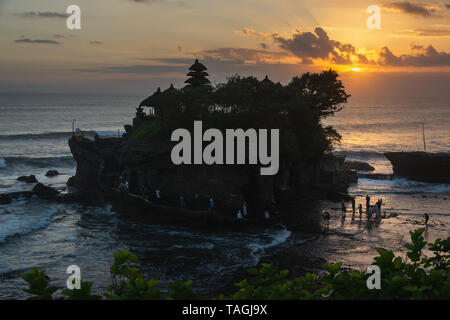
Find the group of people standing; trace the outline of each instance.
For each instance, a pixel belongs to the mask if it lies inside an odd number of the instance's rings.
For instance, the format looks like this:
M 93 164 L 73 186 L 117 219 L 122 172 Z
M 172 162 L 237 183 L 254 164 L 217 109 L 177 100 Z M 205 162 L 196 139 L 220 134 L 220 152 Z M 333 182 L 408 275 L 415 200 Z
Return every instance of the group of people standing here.
M 141 191 L 143 196 L 147 201 L 152 199 L 157 200 L 161 200 L 161 193 L 159 189 L 155 189 L 154 197 L 151 189 L 144 184 Z M 248 205 L 246 201 L 244 201 L 242 207 L 237 211 L 236 218 L 239 220 L 243 220 L 247 218 L 248 212 Z M 216 212 L 216 206 L 214 198 L 212 196 L 209 199 L 209 203 L 208 210 L 211 214 Z M 180 195 L 179 200 L 180 207 L 185 208 L 187 205 L 183 195 Z M 269 211 L 267 208 L 264 213 L 264 218 L 268 220 L 270 217 Z M 197 193 L 193 198 L 198 198 Z
M 141 187 L 141 195 L 145 200 L 150 201 L 156 201 L 161 200 L 161 192 L 159 188 L 154 190 L 146 184 Z M 235 217 L 239 220 L 243 220 L 247 218 L 248 214 L 248 205 L 246 201 L 244 201 L 241 208 L 240 207 Z M 119 185 L 119 189 L 124 192 L 129 192 L 129 184 L 125 176 L 121 176 Z M 270 212 L 277 213 L 274 201 L 271 205 L 267 205 L 264 214 L 264 218 L 269 221 L 270 218 Z M 211 214 L 216 212 L 216 204 L 212 195 L 209 199 L 209 203 L 208 210 Z M 188 206 L 183 195 L 179 195 L 179 205 L 184 208 Z M 196 194 L 193 198 L 197 199 L 200 197 Z
M 377 217 L 381 217 L 381 209 L 383 202 L 382 198 L 378 200 L 375 205 L 371 206 L 370 202 L 371 198 L 369 195 L 366 195 L 366 215 L 368 219 L 371 219 L 374 214 Z M 353 217 L 355 216 L 356 212 L 356 202 L 354 196 L 351 200 L 352 206 L 352 211 Z M 345 202 L 342 202 L 341 206 L 342 212 L 342 216 L 344 219 L 347 211 L 346 207 Z M 360 217 L 361 217 L 363 213 L 363 209 L 362 204 L 358 204 L 358 209 Z

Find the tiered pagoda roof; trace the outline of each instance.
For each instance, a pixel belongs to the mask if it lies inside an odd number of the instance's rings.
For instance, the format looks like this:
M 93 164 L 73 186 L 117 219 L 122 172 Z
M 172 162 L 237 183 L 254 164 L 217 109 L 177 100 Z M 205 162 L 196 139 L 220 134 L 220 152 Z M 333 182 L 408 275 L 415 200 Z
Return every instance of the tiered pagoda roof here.
M 190 72 L 187 74 L 190 78 L 184 82 L 190 85 L 193 86 L 209 85 L 211 83 L 210 82 L 206 77 L 210 75 L 206 72 L 207 68 L 201 63 L 196 59 L 194 64 L 189 68 Z

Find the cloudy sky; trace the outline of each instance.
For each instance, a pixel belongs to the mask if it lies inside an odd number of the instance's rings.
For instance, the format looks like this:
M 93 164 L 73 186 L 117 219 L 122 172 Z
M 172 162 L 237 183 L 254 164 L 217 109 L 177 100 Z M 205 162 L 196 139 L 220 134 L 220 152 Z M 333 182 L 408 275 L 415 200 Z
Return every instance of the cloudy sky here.
M 450 0 L 386 1 L 362 0 L 85 0 L 0 0 L 0 92 L 115 92 L 146 94 L 159 86 L 165 87 L 171 83 L 181 86 L 186 77 L 186 70 L 196 57 L 207 65 L 213 82 L 223 81 L 225 77 L 236 73 L 261 77 L 267 74 L 274 80 L 284 82 L 303 72 L 333 68 L 338 71 L 351 94 L 357 98 L 383 96 L 394 98 L 440 96 L 449 98 L 450 64 Z M 81 30 L 68 30 L 66 26 L 66 8 L 74 3 L 81 8 Z M 371 4 L 381 7 L 381 30 L 369 30 L 365 23 L 370 15 L 365 11 Z

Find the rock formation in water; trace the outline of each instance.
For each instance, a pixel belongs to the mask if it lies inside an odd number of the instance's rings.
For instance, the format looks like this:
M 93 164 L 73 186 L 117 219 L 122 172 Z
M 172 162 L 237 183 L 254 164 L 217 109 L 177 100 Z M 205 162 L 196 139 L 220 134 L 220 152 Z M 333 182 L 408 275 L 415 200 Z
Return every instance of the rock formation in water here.
M 421 181 L 431 182 L 450 183 L 450 153 L 436 153 L 414 152 L 391 152 L 385 153 L 385 157 L 392 163 L 394 174 L 395 175 Z
M 250 216 L 263 216 L 265 209 L 292 205 L 297 213 L 301 209 L 298 201 L 324 197 L 331 192 L 345 192 L 349 184 L 357 180 L 356 172 L 344 167 L 344 157 L 337 157 L 325 152 L 328 142 L 325 135 L 330 135 L 334 139 L 338 136 L 331 127 L 325 129 L 320 126 L 319 118 L 339 110 L 335 103 L 329 104 L 330 99 L 317 102 L 317 98 L 296 96 L 298 87 L 313 84 L 303 78 L 296 78 L 290 86 L 272 83 L 267 77 L 261 81 L 254 78 L 235 78 L 230 80 L 230 88 L 221 85 L 222 93 L 218 94 L 208 83 L 204 66 L 197 61 L 189 71 L 188 85 L 182 90 L 171 87 L 163 91 L 159 89 L 139 105 L 132 125 L 125 125 L 126 134 L 120 138 L 97 138 L 93 140 L 73 137 L 69 140 L 70 149 L 77 164 L 76 175 L 69 180 L 67 184 L 86 190 L 101 190 L 106 193 L 124 182 L 128 183 L 128 193 L 142 196 L 144 189 L 153 194 L 159 190 L 167 205 L 180 206 L 180 198 L 193 210 L 206 210 L 209 206 L 209 199 L 213 197 L 218 213 L 234 216 L 246 200 Z M 276 120 L 284 123 L 297 117 L 302 123 L 295 122 L 298 130 L 288 126 L 281 136 L 283 151 L 308 146 L 308 150 L 281 156 L 279 171 L 275 176 L 260 176 L 260 165 L 174 165 L 171 160 L 171 151 L 175 143 L 170 141 L 171 137 L 160 133 L 178 128 L 186 128 L 194 120 L 203 117 L 204 122 L 210 119 L 213 113 L 218 124 L 239 126 L 233 119 L 245 121 L 247 126 L 259 125 Z M 234 115 L 226 112 L 218 116 L 210 107 L 220 103 L 229 104 L 231 108 L 235 107 L 234 99 L 243 103 L 242 110 L 236 110 Z M 334 101 L 345 102 L 347 96 L 343 91 L 341 84 L 337 81 Z M 315 81 L 319 83 L 337 76 L 330 71 L 321 75 L 307 74 L 303 77 L 318 77 Z M 238 96 L 229 97 L 236 89 L 253 96 L 244 101 Z M 298 141 L 300 146 L 291 147 L 290 141 Z M 149 114 L 144 113 L 143 107 L 150 107 Z M 260 104 L 262 109 L 251 110 Z M 305 107 L 306 101 L 314 107 Z M 293 130 L 286 135 L 282 135 L 288 130 Z M 292 100 L 288 104 L 283 99 Z M 310 88 L 307 92 L 315 92 Z
M 34 175 L 31 175 L 27 176 L 21 176 L 16 179 L 19 181 L 29 183 L 37 183 L 38 181 Z

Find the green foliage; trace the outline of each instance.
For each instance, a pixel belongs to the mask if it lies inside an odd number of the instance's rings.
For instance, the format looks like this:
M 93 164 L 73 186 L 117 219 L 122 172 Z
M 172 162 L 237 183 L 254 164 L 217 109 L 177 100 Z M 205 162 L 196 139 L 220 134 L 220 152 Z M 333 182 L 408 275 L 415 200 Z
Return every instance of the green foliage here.
M 134 132 L 131 133 L 130 138 L 132 140 L 146 140 L 157 137 L 163 135 L 166 131 L 167 126 L 165 122 L 158 119 L 154 119 L 150 121 L 141 121 L 137 127 Z
M 169 293 L 167 297 L 167 300 L 193 300 L 197 299 L 197 297 L 193 292 L 191 286 L 192 288 L 193 281 L 191 280 L 184 282 L 179 280 L 168 284 L 168 288 L 170 289 Z
M 423 236 L 424 228 L 410 232 L 411 243 L 405 244 L 407 259 L 397 256 L 392 251 L 381 248 L 377 249 L 378 254 L 372 263 L 381 269 L 381 289 L 368 290 L 366 282 L 370 275 L 358 270 L 342 271 L 342 263 L 328 264 L 323 267 L 324 273 L 318 274 L 308 273 L 301 277 L 289 277 L 289 270 L 280 271 L 271 264 L 262 264 L 261 268 L 253 268 L 247 271 L 249 277 L 235 284 L 238 290 L 229 296 L 220 295 L 219 299 L 243 300 L 291 300 L 295 299 L 308 300 L 379 299 L 450 299 L 450 279 L 449 275 L 450 249 L 450 237 L 445 240 L 437 239 L 431 243 L 425 242 Z M 111 267 L 112 284 L 104 295 L 108 299 L 119 300 L 162 299 L 161 291 L 155 288 L 159 284 L 159 280 L 146 280 L 135 265 L 138 257 L 125 250 L 114 254 L 114 261 Z M 50 300 L 58 288 L 48 286 L 49 282 L 44 271 L 33 269 L 21 276 L 30 286 L 24 291 L 32 295 L 29 299 Z M 169 291 L 165 299 L 171 300 L 187 300 L 199 298 L 192 292 L 192 281 L 176 281 L 168 284 Z M 82 282 L 80 290 L 62 290 L 62 299 L 75 300 L 90 300 L 102 298 L 91 294 L 92 282 Z M 427 258 L 423 251 L 426 247 L 433 255 Z
M 29 299 L 32 300 L 52 300 L 52 295 L 57 291 L 57 287 L 51 286 L 49 288 L 49 281 L 45 274 L 45 270 L 40 271 L 34 268 L 26 273 L 21 275 L 22 279 L 28 283 L 28 288 L 23 291 L 32 295 Z
M 318 74 L 307 73 L 299 77 L 295 77 L 286 87 L 279 83 L 274 83 L 267 78 L 261 81 L 253 77 L 242 77 L 238 75 L 228 78 L 226 83 L 218 84 L 214 92 L 215 108 L 212 113 L 211 126 L 218 128 L 280 128 L 280 153 L 285 156 L 319 158 L 325 151 L 329 151 L 333 143 L 341 141 L 340 135 L 330 126 L 324 128 L 321 124 L 321 119 L 333 114 L 341 109 L 341 104 L 346 102 L 348 97 L 336 71 L 329 70 Z
M 121 252 L 114 253 L 114 261 L 111 267 L 112 284 L 108 287 L 108 291 L 105 295 L 106 298 L 112 300 L 149 300 L 160 299 L 161 295 L 159 290 L 153 288 L 159 284 L 159 280 L 145 280 L 143 275 L 140 271 L 140 269 L 132 265 L 133 262 L 137 261 L 137 257 L 129 252 L 127 249 Z
M 66 288 L 61 291 L 62 295 L 66 297 L 66 300 L 101 300 L 102 298 L 101 296 L 97 295 L 92 295 L 91 290 L 92 284 L 94 283 L 90 282 L 81 281 L 80 285 L 80 289 L 75 289 L 71 290 Z
M 280 155 L 316 159 L 321 157 L 324 152 L 331 150 L 333 143 L 339 142 L 341 137 L 331 126 L 323 127 L 320 120 L 340 110 L 349 96 L 345 92 L 344 88 L 335 71 L 330 70 L 319 73 L 307 73 L 295 78 L 287 85 L 273 82 L 267 78 L 260 80 L 252 76 L 244 77 L 237 75 L 228 78 L 225 83 L 220 83 L 215 86 L 187 86 L 181 89 L 171 89 L 171 94 L 158 102 L 157 113 L 160 117 L 157 121 L 142 121 L 131 135 L 131 139 L 151 139 L 161 135 L 166 136 L 176 128 L 192 129 L 193 121 L 202 119 L 204 129 L 213 128 L 224 130 L 228 128 L 280 129 Z

